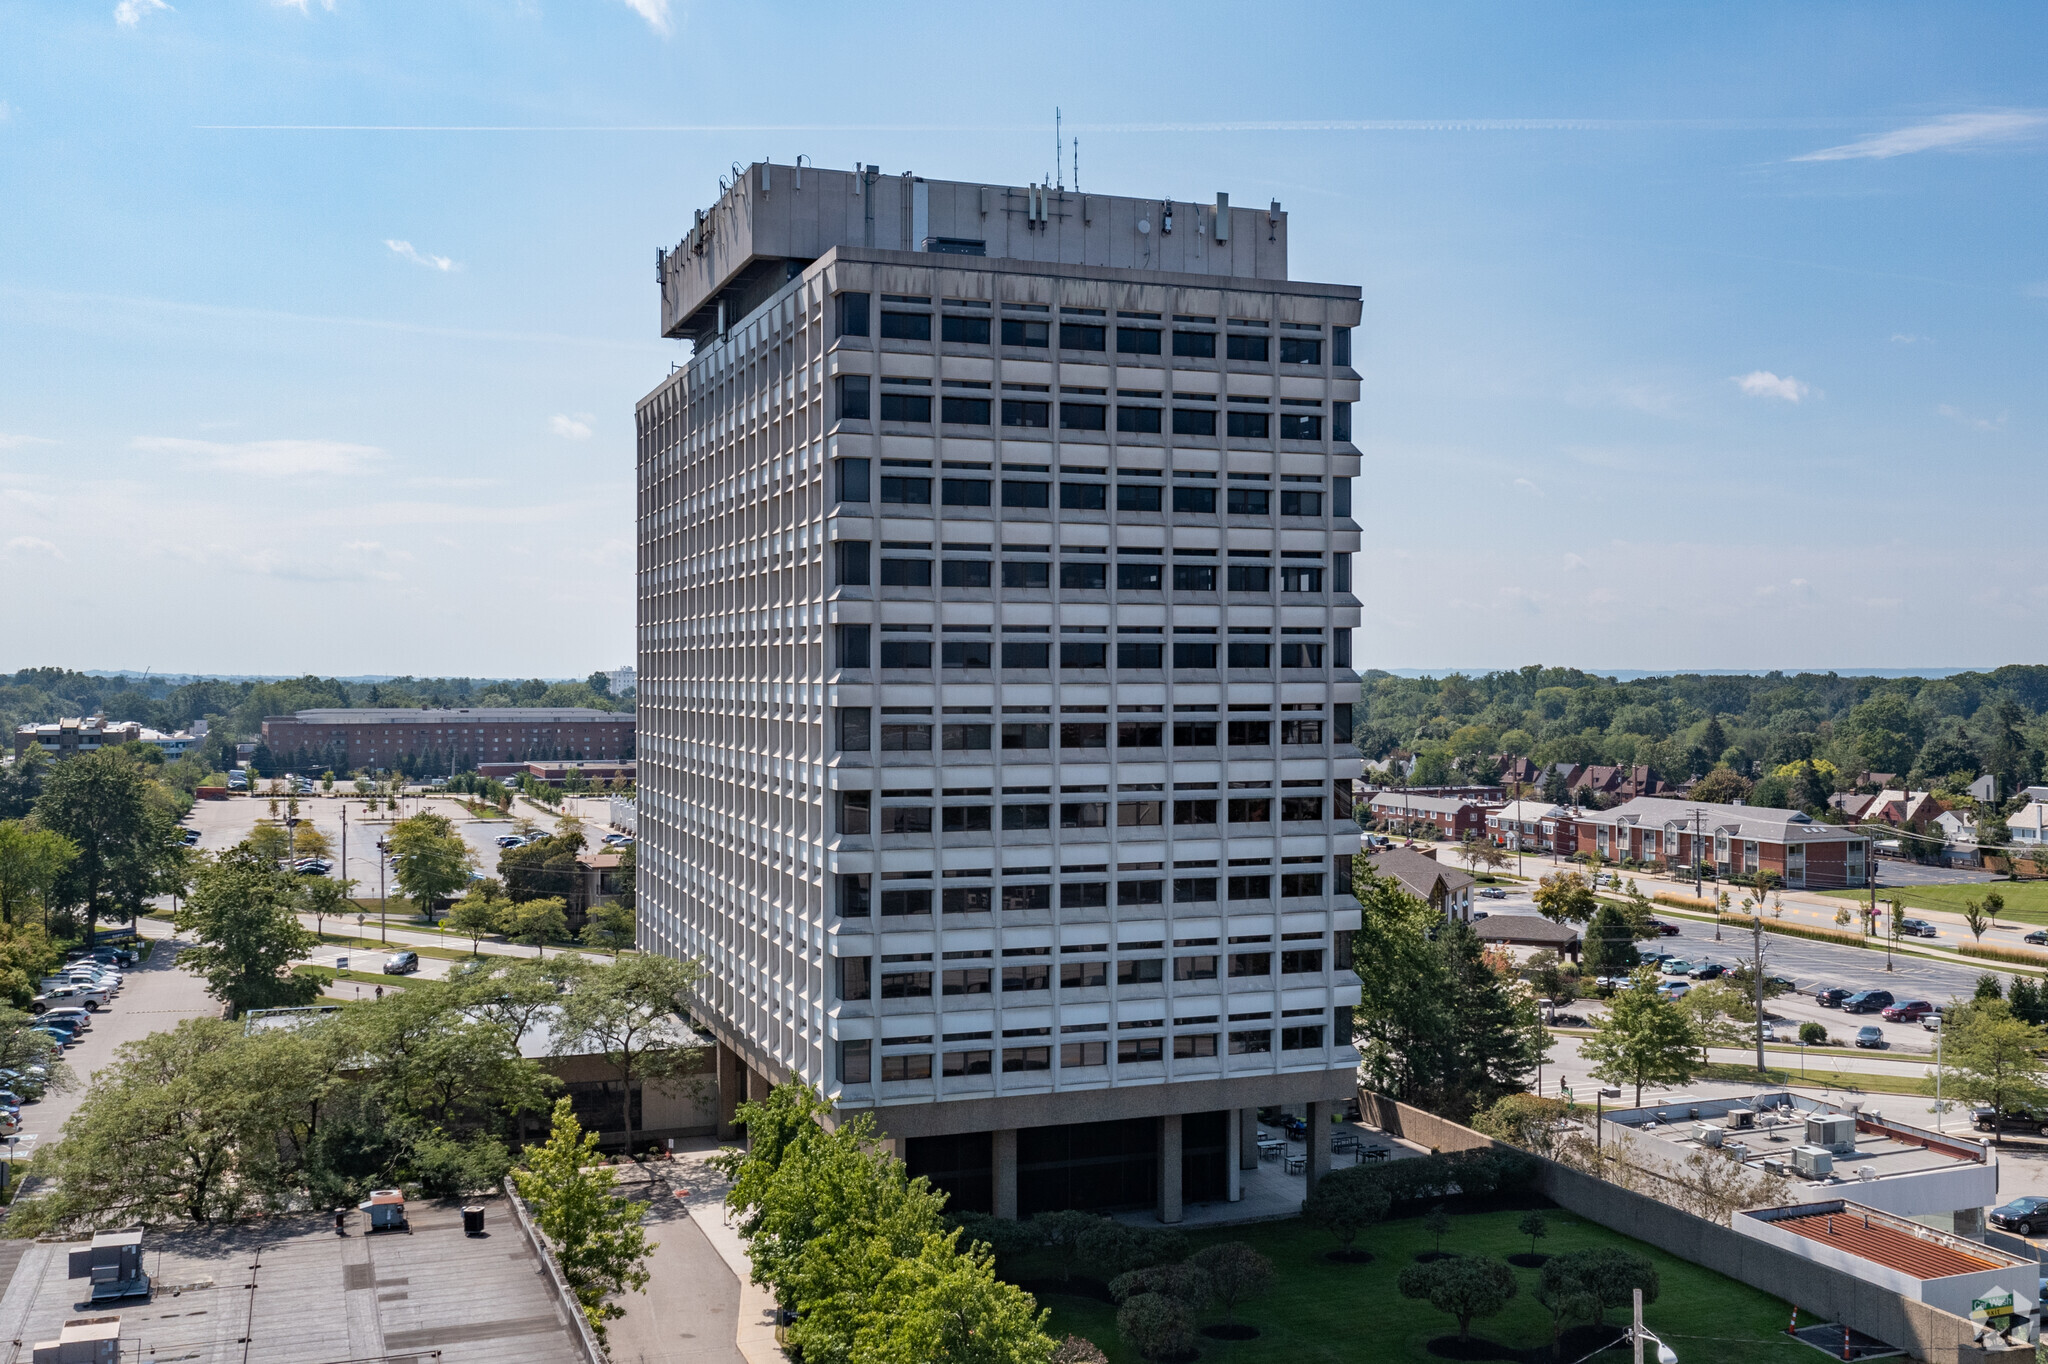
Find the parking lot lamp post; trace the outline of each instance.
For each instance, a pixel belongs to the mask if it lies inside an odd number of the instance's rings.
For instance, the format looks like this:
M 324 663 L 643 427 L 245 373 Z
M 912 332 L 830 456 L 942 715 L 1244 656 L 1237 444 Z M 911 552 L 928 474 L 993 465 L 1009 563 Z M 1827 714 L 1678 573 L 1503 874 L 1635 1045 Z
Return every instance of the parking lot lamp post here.
M 1600 1154 L 1603 1148 L 1604 1134 L 1603 1118 L 1605 1098 L 1619 1098 L 1621 1094 L 1619 1087 L 1601 1087 L 1596 1090 L 1596 1157 Z

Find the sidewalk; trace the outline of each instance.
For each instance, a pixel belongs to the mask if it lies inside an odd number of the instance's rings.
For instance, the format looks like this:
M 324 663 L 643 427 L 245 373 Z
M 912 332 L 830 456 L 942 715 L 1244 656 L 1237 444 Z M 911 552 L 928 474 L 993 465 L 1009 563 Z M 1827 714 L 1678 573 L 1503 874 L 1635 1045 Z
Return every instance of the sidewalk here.
M 702 1346 L 703 1353 L 675 1352 L 685 1346 L 690 1315 L 667 1305 L 642 1314 L 653 1334 L 644 1346 L 669 1352 L 645 1354 L 646 1364 L 692 1364 L 743 1360 L 745 1364 L 786 1364 L 786 1358 L 775 1338 L 776 1310 L 771 1292 L 751 1282 L 751 1266 L 738 1230 L 727 1220 L 724 1199 L 730 1183 L 707 1163 L 720 1147 L 710 1138 L 678 1140 L 673 1162 L 651 1162 L 638 1167 L 650 1185 L 649 1203 L 663 1206 L 648 1219 L 663 1244 L 651 1261 L 649 1289 L 625 1300 L 629 1317 L 682 1277 L 699 1287 L 709 1281 L 730 1295 L 731 1309 L 719 1319 L 721 1354 Z M 612 1358 L 620 1364 L 640 1364 L 640 1357 L 628 1352 L 615 1325 Z M 715 1333 L 706 1328 L 696 1334 L 707 1339 Z

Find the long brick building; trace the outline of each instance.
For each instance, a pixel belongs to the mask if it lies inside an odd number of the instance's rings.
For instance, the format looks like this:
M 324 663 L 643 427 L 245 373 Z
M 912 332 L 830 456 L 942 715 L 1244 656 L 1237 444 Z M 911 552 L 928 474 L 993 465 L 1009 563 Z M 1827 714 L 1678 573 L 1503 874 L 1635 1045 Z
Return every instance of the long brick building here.
M 481 764 L 543 760 L 620 760 L 635 757 L 635 715 L 586 708 L 496 707 L 429 710 L 400 708 L 316 709 L 263 719 L 261 767 L 264 771 L 395 770 L 414 775 L 440 775 L 472 769 Z
M 1863 887 L 1868 868 L 1869 838 L 1853 827 L 1824 824 L 1794 810 L 1701 803 L 1640 797 L 1607 811 L 1581 811 L 1576 820 L 1558 825 L 1558 851 L 1598 854 L 1603 860 L 1657 864 L 1682 869 L 1704 860 L 1722 877 L 1753 875 L 1761 869 L 1778 874 L 1788 888 Z

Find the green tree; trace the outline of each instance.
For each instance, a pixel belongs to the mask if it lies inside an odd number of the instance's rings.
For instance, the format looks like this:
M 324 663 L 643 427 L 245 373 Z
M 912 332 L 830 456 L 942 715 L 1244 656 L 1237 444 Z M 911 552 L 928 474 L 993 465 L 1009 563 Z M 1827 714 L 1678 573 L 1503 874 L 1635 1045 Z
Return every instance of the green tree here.
M 112 749 L 73 757 L 53 766 L 44 779 L 33 811 L 36 824 L 69 840 L 78 851 L 56 880 L 51 897 L 54 908 L 77 912 L 89 944 L 98 920 L 134 919 L 151 897 L 180 886 L 184 857 L 173 811 L 151 799 L 151 783 L 131 757 Z
M 237 1025 L 214 1018 L 191 1019 L 124 1045 L 99 1073 L 56 1143 L 37 1154 L 37 1172 L 51 1179 L 52 1193 L 15 1209 L 10 1233 L 77 1230 L 186 1221 L 210 1225 L 278 1201 L 284 1194 L 278 1135 L 319 1084 L 319 1067 L 306 1064 L 309 1052 L 269 1044 L 278 1034 L 245 1035 Z
M 1660 1278 L 1652 1262 L 1645 1256 L 1617 1247 L 1596 1247 L 1557 1257 L 1566 1262 L 1564 1273 L 1577 1279 L 1590 1302 L 1595 1323 L 1602 1324 L 1609 1309 L 1628 1307 L 1632 1304 L 1634 1291 L 1641 1289 L 1645 1306 L 1655 1303 L 1660 1294 Z
M 1537 1243 L 1548 1235 L 1548 1221 L 1540 1211 L 1532 1211 L 1525 1214 L 1518 1224 L 1518 1232 L 1531 1238 L 1531 1257 L 1537 1254 Z
M 1944 1050 L 1953 1093 L 1966 1100 L 1988 1104 L 1999 1110 L 2039 1104 L 2048 1098 L 2048 1089 L 2044 1089 L 2042 1052 L 2048 1049 L 2048 1029 L 2014 1016 L 2012 1006 L 2005 1000 L 1979 998 L 1964 1004 L 1944 1019 Z
M 1045 1330 L 1049 1312 L 1038 1309 L 1031 1295 L 995 1276 L 991 1256 L 981 1247 L 958 1248 L 953 1234 L 926 1234 L 915 1255 L 899 1259 L 883 1278 L 877 1298 L 886 1308 L 867 1312 L 854 1335 L 848 1358 L 871 1364 L 1049 1364 L 1056 1344 Z
M 1364 1166 L 1355 1166 L 1333 1171 L 1319 1180 L 1303 1204 L 1304 1221 L 1337 1237 L 1340 1255 L 1350 1257 L 1357 1237 L 1367 1229 L 1384 1219 L 1391 1205 L 1390 1193 Z
M 622 949 L 632 946 L 635 940 L 636 926 L 633 910 L 620 903 L 601 903 L 590 910 L 585 926 L 580 936 L 584 944 L 598 950 L 609 951 L 615 961 Z
M 286 828 L 279 824 L 271 823 L 257 823 L 240 844 L 256 855 L 274 864 L 283 862 L 290 857 L 292 849 L 291 838 Z
M 1441 1202 L 1432 1207 L 1423 1220 L 1424 1229 L 1432 1236 L 1432 1252 L 1437 1255 L 1442 1255 L 1441 1241 L 1452 1229 L 1453 1221 L 1450 1213 Z
M 452 896 L 470 886 L 475 857 L 464 840 L 454 832 L 452 824 L 445 816 L 425 812 L 394 823 L 387 838 L 396 863 L 393 874 L 402 893 L 413 902 L 420 915 L 428 914 L 434 901 Z
M 1693 1023 L 1682 1009 L 1659 989 L 1656 971 L 1646 967 L 1635 972 L 1628 989 L 1617 993 L 1606 1016 L 1595 1024 L 1594 1035 L 1581 1043 L 1581 1058 L 1593 1062 L 1593 1076 L 1612 1084 L 1633 1084 L 1639 1106 L 1644 1085 L 1683 1085 L 1696 1074 L 1700 1044 Z
M 0 823 L 0 922 L 10 925 L 26 921 L 31 911 L 47 912 L 50 896 L 77 855 L 77 848 L 63 835 L 17 820 Z
M 585 970 L 575 990 L 563 1000 L 558 1030 L 558 1054 L 600 1055 L 616 1074 L 623 1095 L 626 1149 L 633 1149 L 632 1094 L 637 1087 L 649 1084 L 676 1084 L 697 1071 L 705 1051 L 693 1044 L 686 1018 L 702 969 L 696 962 L 681 962 L 655 954 L 643 954 Z
M 1982 900 L 1973 897 L 1965 901 L 1963 916 L 1966 927 L 1976 941 L 1981 942 L 1982 937 L 1991 925 L 1990 917 L 1986 914 Z
M 1275 1270 L 1272 1261 L 1244 1242 L 1229 1241 L 1209 1245 L 1191 1257 L 1191 1263 L 1207 1277 L 1214 1298 L 1224 1308 L 1226 1324 L 1234 1324 L 1235 1309 L 1242 1301 L 1267 1294 L 1275 1278 Z
M 1753 789 L 1753 784 L 1724 762 L 1712 768 L 1689 792 L 1689 798 L 1704 803 L 1729 804 L 1748 799 Z
M 1598 975 L 1626 974 L 1635 970 L 1641 957 L 1634 943 L 1634 929 L 1624 911 L 1614 905 L 1602 905 L 1583 934 L 1585 969 Z
M 548 1241 L 589 1325 L 603 1340 L 607 1323 L 625 1313 L 611 1298 L 644 1287 L 650 1276 L 643 1263 L 655 1248 L 641 1227 L 642 1204 L 613 1196 L 614 1174 L 597 1151 L 598 1136 L 581 1130 L 569 1099 L 561 1098 L 555 1105 L 551 1138 L 542 1146 L 529 1148 L 525 1165 L 512 1173 L 516 1188 L 533 1210 L 535 1222 Z
M 1486 1135 L 1540 1155 L 1550 1155 L 1570 1117 L 1564 1100 L 1528 1093 L 1506 1095 L 1472 1119 L 1472 1126 Z
M 202 861 L 194 886 L 176 918 L 179 930 L 196 936 L 198 943 L 180 954 L 180 963 L 206 979 L 208 992 L 226 1004 L 236 1018 L 251 1008 L 287 1007 L 308 1004 L 318 995 L 322 977 L 306 971 L 294 971 L 291 965 L 311 952 L 318 940 L 297 921 L 297 887 L 275 865 L 240 847 Z
M 509 902 L 493 899 L 479 889 L 472 892 L 452 906 L 444 920 L 445 926 L 472 940 L 472 956 L 479 955 L 481 938 L 497 931 L 509 907 Z
M 302 914 L 311 914 L 316 918 L 315 937 L 324 933 L 324 921 L 327 916 L 343 919 L 357 909 L 351 897 L 356 882 L 352 879 L 310 877 L 299 879 L 297 911 Z
M 558 898 L 550 897 L 511 904 L 502 921 L 503 931 L 512 941 L 536 947 L 538 957 L 544 957 L 546 942 L 565 938 L 568 932 L 565 902 Z
M 1487 1256 L 1459 1256 L 1405 1266 L 1398 1277 L 1398 1288 L 1403 1297 L 1423 1300 L 1458 1321 L 1459 1340 L 1469 1339 L 1472 1320 L 1497 1315 L 1517 1295 L 1515 1276 L 1505 1263 Z
M 1541 878 L 1533 897 L 1541 915 L 1561 923 L 1585 923 L 1593 918 L 1599 906 L 1592 889 L 1583 876 L 1575 872 L 1560 872 Z
M 1364 908 L 1354 942 L 1353 966 L 1361 982 L 1360 1002 L 1354 1011 L 1354 1030 L 1368 1080 L 1377 1090 L 1461 1120 L 1506 1094 L 1528 1088 L 1550 1042 L 1528 991 L 1488 963 L 1484 946 L 1466 923 L 1454 921 L 1374 874 L 1364 858 L 1354 860 L 1354 891 Z
M 1194 1348 L 1195 1337 L 1192 1322 L 1185 1306 L 1164 1294 L 1144 1293 L 1130 1296 L 1119 1308 L 1116 1320 L 1120 1336 L 1144 1359 L 1177 1358 L 1189 1354 Z
M 581 975 L 588 964 L 582 958 L 573 955 L 547 959 L 495 959 L 484 970 L 468 976 L 461 982 L 467 1006 L 496 1022 L 511 1037 L 515 1045 L 523 1041 L 524 1034 L 559 1005 L 562 995 Z

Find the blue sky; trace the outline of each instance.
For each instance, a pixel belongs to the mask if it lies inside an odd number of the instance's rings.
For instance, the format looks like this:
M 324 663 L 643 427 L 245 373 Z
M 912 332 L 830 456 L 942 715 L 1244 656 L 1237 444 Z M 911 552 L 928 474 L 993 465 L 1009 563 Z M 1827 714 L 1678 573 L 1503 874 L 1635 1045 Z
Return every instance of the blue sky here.
M 1285 203 L 1297 276 L 1363 285 L 1359 370 L 1361 665 L 1424 668 L 1568 664 L 1607 668 L 1904 667 L 2044 660 L 2043 333 L 2048 321 L 2048 29 L 2029 5 L 883 6 L 695 6 L 679 0 L 85 0 L 0 5 L 0 664 L 266 672 L 576 674 L 632 656 L 632 405 L 687 348 L 658 338 L 652 251 L 674 240 L 732 163 L 768 157 L 1024 184 L 1050 168 L 1055 104 L 1079 137 L 1082 184 L 1105 192 Z

